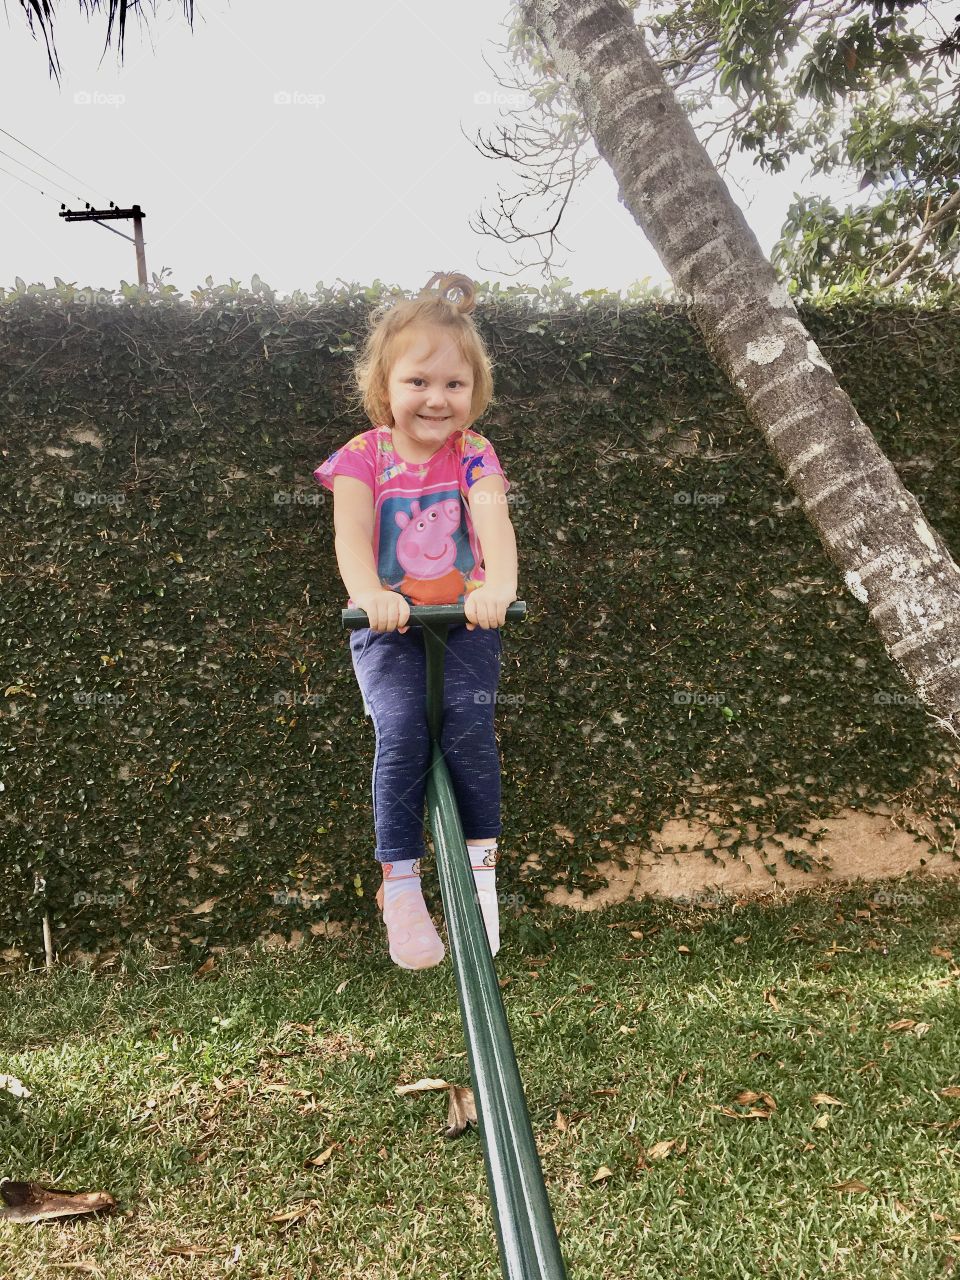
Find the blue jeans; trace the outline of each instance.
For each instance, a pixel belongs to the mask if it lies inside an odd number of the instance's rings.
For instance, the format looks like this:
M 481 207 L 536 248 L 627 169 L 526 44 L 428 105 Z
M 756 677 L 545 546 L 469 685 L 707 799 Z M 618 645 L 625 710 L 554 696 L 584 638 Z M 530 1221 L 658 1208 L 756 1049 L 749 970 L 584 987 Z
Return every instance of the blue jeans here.
M 353 667 L 363 696 L 365 711 L 372 718 L 376 739 L 372 783 L 373 810 L 376 839 L 375 857 L 380 863 L 424 857 L 424 809 L 431 748 L 426 712 L 426 657 L 422 627 L 411 627 L 407 634 L 363 628 L 352 631 L 349 640 Z M 502 644 L 499 628 L 467 630 L 465 624 L 448 628 L 444 658 L 444 693 L 440 745 L 449 772 L 465 839 L 497 838 L 501 832 L 500 807 L 501 800 L 500 763 L 494 728 L 496 692 L 499 679 Z

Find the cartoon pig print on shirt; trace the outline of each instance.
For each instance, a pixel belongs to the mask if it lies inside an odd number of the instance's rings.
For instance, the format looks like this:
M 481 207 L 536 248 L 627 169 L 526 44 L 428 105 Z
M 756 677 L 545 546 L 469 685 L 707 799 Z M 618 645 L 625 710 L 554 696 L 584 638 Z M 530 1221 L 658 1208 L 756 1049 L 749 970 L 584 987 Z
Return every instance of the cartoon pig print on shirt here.
M 463 592 L 465 583 L 462 573 L 454 567 L 457 551 L 454 535 L 461 522 L 461 507 L 458 499 L 445 499 L 421 511 L 419 500 L 413 502 L 410 516 L 398 511 L 394 517 L 401 529 L 396 548 L 397 559 L 404 571 L 404 579 L 398 585 L 401 592 L 425 604 L 452 602 Z

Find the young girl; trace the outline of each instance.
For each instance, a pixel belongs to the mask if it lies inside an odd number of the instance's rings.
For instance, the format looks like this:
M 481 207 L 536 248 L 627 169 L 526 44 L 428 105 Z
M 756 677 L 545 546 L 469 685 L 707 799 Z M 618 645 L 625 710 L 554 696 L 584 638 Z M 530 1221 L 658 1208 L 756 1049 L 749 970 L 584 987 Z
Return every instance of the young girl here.
M 365 610 L 370 626 L 349 633 L 352 663 L 376 736 L 372 788 L 377 860 L 382 864 L 383 882 L 377 896 L 387 930 L 391 959 L 405 969 L 424 969 L 440 963 L 446 951 L 423 900 L 420 875 L 424 847 L 424 805 L 431 746 L 426 717 L 426 667 L 422 628 L 407 626 L 411 605 L 462 603 L 468 623 L 448 629 L 444 659 L 444 704 L 440 745 L 451 777 L 492 955 L 500 948 L 495 877 L 497 838 L 501 834 L 499 757 L 493 726 L 502 647 L 500 633 L 507 607 L 517 598 L 517 550 L 505 495 L 509 486 L 490 440 L 469 429 L 493 400 L 491 361 L 472 320 L 476 292 L 468 276 L 436 273 L 416 299 L 378 306 L 354 373 L 363 408 L 374 428 L 353 437 L 313 472 L 316 481 L 333 491 L 336 556 L 350 606 Z

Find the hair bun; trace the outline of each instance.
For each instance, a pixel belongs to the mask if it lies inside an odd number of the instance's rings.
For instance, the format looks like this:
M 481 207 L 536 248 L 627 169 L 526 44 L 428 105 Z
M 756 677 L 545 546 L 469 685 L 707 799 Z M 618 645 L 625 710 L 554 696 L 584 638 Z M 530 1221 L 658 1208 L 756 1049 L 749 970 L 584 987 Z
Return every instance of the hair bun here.
M 418 296 L 422 298 L 437 293 L 456 308 L 462 314 L 470 314 L 474 311 L 476 303 L 476 291 L 474 283 L 469 277 L 461 273 L 452 273 L 435 272 Z M 431 287 L 437 282 L 437 290 Z

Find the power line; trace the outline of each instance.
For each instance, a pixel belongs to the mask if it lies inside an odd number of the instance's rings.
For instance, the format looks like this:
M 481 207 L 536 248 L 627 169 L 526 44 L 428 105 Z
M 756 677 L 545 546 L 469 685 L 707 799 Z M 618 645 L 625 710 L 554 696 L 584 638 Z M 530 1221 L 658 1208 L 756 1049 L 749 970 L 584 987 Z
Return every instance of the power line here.
M 5 129 L 0 128 L 0 133 L 8 137 L 41 159 L 47 164 L 71 177 L 75 181 L 86 187 L 91 191 L 101 195 L 103 194 L 79 177 L 55 163 L 51 161 L 46 157 Z
M 4 173 L 32 189 L 39 192 L 43 196 L 47 197 L 49 194 L 13 173 L 0 167 L 0 173 Z M 57 198 L 51 195 L 48 198 L 55 200 Z
M 6 156 L 14 162 L 20 164 L 29 171 L 39 176 L 50 184 L 58 187 L 58 189 L 79 199 L 82 199 L 76 192 L 72 192 L 68 189 L 50 179 L 44 174 L 27 165 L 16 157 L 0 148 L 0 155 Z

